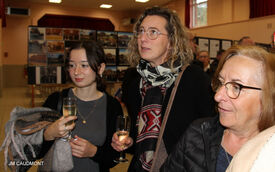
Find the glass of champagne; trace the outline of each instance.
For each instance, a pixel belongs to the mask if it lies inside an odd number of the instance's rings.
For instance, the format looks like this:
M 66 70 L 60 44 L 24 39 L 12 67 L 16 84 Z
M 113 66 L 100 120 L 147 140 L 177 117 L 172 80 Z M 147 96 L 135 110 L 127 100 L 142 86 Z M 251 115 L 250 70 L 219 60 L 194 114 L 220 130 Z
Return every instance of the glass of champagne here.
M 76 115 L 77 110 L 76 109 L 76 98 L 72 97 L 67 97 L 63 99 L 63 116 L 65 117 L 72 116 Z M 63 139 L 67 140 L 70 140 L 71 138 L 71 131 L 69 131 L 69 134 Z M 68 122 L 64 125 L 66 126 L 69 126 L 73 124 L 75 122 L 72 120 Z
M 120 115 L 117 117 L 116 126 L 116 133 L 118 136 L 119 141 L 124 144 L 125 140 L 129 135 L 130 125 L 130 121 L 128 116 L 124 116 Z M 127 162 L 129 161 L 125 158 L 125 154 L 124 151 L 122 151 L 120 152 L 120 156 L 119 158 L 114 160 L 114 162 L 119 163 L 123 162 Z M 123 148 L 125 145 L 122 146 L 122 147 Z

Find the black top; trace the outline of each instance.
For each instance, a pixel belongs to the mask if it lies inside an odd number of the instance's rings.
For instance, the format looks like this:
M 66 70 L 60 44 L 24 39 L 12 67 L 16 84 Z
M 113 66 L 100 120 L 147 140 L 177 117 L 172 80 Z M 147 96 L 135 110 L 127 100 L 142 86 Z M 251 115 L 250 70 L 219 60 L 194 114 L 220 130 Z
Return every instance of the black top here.
M 216 172 L 218 154 L 219 154 L 221 142 L 223 134 L 224 128 L 219 122 L 219 116 L 217 115 L 216 117 L 208 118 L 204 118 L 194 121 L 188 128 L 179 141 L 173 152 L 171 153 L 165 162 L 160 171 L 163 172 L 173 172 L 171 171 L 180 172 Z
M 91 158 L 91 159 L 99 164 L 100 172 L 108 172 L 110 168 L 116 165 L 113 160 L 120 155 L 119 154 L 119 153 L 112 148 L 111 145 L 112 138 L 113 134 L 116 130 L 116 117 L 119 115 L 123 114 L 123 112 L 120 103 L 114 98 L 105 93 L 107 98 L 107 105 L 106 122 L 107 130 L 106 137 L 105 141 L 102 146 L 96 145 L 98 149 L 97 152 L 93 158 Z M 62 102 L 59 102 L 59 100 L 63 100 L 63 98 L 68 96 L 69 89 L 65 89 L 60 93 L 61 92 L 56 92 L 50 95 L 42 106 L 47 107 L 57 110 L 62 114 Z M 50 147 L 53 142 L 50 142 L 44 141 L 43 146 L 44 150 L 42 154 L 42 156 L 48 151 Z
M 174 100 L 170 113 L 166 126 L 163 137 L 165 146 L 167 150 L 168 154 L 170 154 L 180 137 L 193 120 L 203 117 L 209 116 L 209 115 L 214 113 L 214 103 L 213 94 L 208 76 L 204 73 L 202 69 L 195 65 L 191 65 L 186 68 L 183 74 L 178 87 Z M 134 69 L 130 69 L 132 70 L 126 72 L 125 81 L 123 82 L 122 89 L 123 93 L 122 98 L 128 110 L 132 122 L 130 135 L 135 141 L 137 134 L 136 120 L 141 104 L 141 96 L 139 91 L 139 87 L 141 76 Z M 164 115 L 174 84 L 167 90 L 162 109 L 162 116 Z M 135 171 L 130 164 L 128 171 Z M 136 156 L 134 156 L 132 162 L 132 163 L 136 163 L 133 161 L 138 161 Z M 133 145 L 131 152 L 134 152 L 134 147 Z

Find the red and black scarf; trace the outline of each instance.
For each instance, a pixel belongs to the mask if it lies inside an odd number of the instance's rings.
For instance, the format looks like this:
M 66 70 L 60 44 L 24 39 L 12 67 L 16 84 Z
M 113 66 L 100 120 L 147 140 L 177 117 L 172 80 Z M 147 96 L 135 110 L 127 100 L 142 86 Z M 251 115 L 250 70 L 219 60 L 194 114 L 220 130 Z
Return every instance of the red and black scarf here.
M 145 171 L 149 171 L 151 167 L 154 153 L 160 130 L 162 118 L 162 105 L 164 98 L 167 87 L 168 88 L 173 84 L 177 76 L 180 69 L 181 65 L 175 68 L 175 72 L 172 72 L 172 70 L 164 65 L 162 65 L 155 67 L 151 67 L 149 63 L 145 60 L 141 60 L 137 68 L 142 77 L 140 84 L 140 90 L 142 98 L 142 105 L 140 112 L 139 112 L 137 121 L 138 133 L 136 142 L 137 142 L 138 161 L 139 166 L 135 169 L 140 172 Z

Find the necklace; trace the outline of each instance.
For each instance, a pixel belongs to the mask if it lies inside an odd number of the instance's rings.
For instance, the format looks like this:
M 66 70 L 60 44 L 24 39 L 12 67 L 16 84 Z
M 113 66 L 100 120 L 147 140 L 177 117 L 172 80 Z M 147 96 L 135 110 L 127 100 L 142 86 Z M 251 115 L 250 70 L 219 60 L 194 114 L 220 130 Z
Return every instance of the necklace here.
M 80 113 L 78 106 L 77 108 L 77 103 L 76 105 L 77 113 L 82 119 L 82 123 L 85 124 L 86 124 L 88 119 L 94 111 L 96 107 L 98 100 L 97 99 L 93 102 L 95 102 L 90 112 L 88 113 L 87 118 L 83 118 L 85 117 Z M 75 90 L 72 90 L 73 92 L 74 97 L 78 100 L 78 99 L 75 95 Z
M 95 100 L 95 102 L 91 110 L 88 114 L 87 118 L 85 119 L 84 117 L 80 112 L 78 108 L 77 109 L 77 113 L 82 119 L 82 123 L 85 124 L 86 124 L 88 119 L 94 111 L 96 107 L 97 103 L 97 100 Z

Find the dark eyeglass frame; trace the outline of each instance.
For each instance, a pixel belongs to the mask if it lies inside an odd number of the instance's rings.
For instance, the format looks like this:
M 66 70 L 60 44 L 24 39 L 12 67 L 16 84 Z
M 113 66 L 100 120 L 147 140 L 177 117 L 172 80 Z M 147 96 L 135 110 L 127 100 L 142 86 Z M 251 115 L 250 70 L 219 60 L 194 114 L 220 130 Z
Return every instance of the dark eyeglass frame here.
M 239 96 L 242 89 L 250 89 L 259 90 L 263 90 L 260 88 L 248 86 L 243 85 L 236 82 L 231 82 L 233 81 L 229 82 L 226 82 L 228 83 L 222 84 L 219 80 L 219 86 L 217 88 L 218 91 L 222 86 L 225 86 L 226 90 L 226 92 L 227 96 L 231 98 L 232 99 L 237 99 Z M 233 97 L 228 94 L 228 90 L 230 89 L 229 85 L 233 86 L 232 87 L 237 85 L 239 88 L 239 89 L 238 93 L 236 97 Z
M 151 40 L 156 40 L 157 39 L 159 35 L 169 35 L 167 34 L 162 33 L 155 28 L 149 28 L 149 29 L 145 31 L 145 30 L 144 28 L 141 32 L 141 28 L 139 31 L 135 31 L 134 34 L 137 38 L 139 38 L 143 35 L 144 35 L 145 32 L 148 39 L 149 38 Z M 154 30 L 156 34 L 156 37 L 154 38 L 153 39 L 150 35 L 150 31 L 151 31 Z

